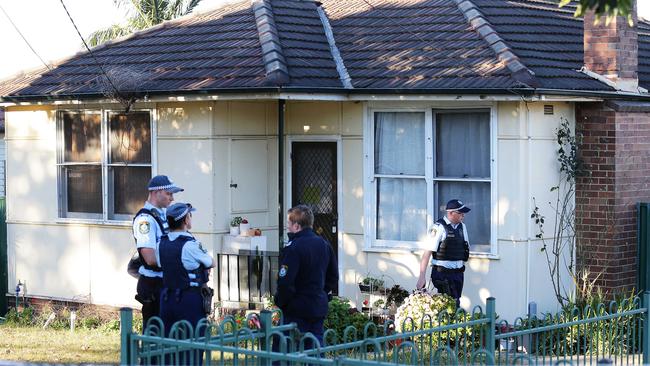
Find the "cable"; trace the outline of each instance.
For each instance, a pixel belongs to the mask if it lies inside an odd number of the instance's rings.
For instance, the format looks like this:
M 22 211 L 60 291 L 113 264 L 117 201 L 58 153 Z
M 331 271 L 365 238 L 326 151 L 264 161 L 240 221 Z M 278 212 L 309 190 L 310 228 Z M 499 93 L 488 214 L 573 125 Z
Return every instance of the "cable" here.
M 60 1 L 68 17 L 76 31 L 82 41 L 84 46 L 104 75 L 116 94 L 116 95 L 120 95 L 120 92 L 106 72 L 103 67 L 99 61 L 92 52 L 84 39 L 65 5 L 63 0 Z
M 50 71 L 52 71 L 52 69 L 41 57 L 35 50 L 28 41 L 22 33 L 18 28 L 11 18 L 1 5 L 0 4 L 0 8 L 11 24 L 24 41 L 28 46 L 32 52 L 36 55 L 43 65 Z

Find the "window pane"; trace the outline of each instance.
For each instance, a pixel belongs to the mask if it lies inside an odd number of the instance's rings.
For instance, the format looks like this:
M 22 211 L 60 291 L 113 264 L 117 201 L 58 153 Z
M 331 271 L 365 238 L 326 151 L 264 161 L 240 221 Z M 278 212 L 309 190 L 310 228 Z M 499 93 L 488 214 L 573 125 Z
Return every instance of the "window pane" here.
M 102 214 L 102 190 L 101 167 L 97 166 L 64 166 L 62 168 L 66 183 L 67 207 L 67 212 L 95 213 Z
M 64 162 L 101 162 L 101 115 L 97 113 L 88 114 L 90 113 L 64 112 L 63 117 L 64 151 Z
M 489 112 L 468 112 L 466 113 L 436 113 L 436 176 L 449 177 L 478 177 L 485 178 L 490 177 L 490 122 Z
M 438 199 L 437 206 L 439 209 L 440 217 L 446 215 L 445 207 L 448 200 L 453 199 L 459 199 L 467 206 L 472 209 L 465 217 L 464 222 L 467 228 L 471 250 L 489 252 L 490 248 L 490 234 L 491 200 L 490 183 L 482 182 L 437 182 L 437 195 Z
M 408 175 L 425 175 L 425 114 L 421 112 L 376 112 L 375 117 L 375 174 Z
M 114 214 L 134 215 L 142 206 L 147 198 L 148 192 L 146 188 L 151 175 L 151 167 L 110 167 L 109 172 L 110 179 L 109 184 L 112 190 L 114 199 L 113 206 L 113 212 L 109 215 L 112 219 Z
M 424 179 L 378 178 L 377 187 L 377 239 L 384 240 L 409 241 L 418 241 L 426 235 L 427 222 L 426 183 Z
M 109 124 L 110 134 L 110 163 L 122 162 L 129 163 L 145 163 L 147 164 L 151 162 L 151 137 L 150 116 L 149 112 L 134 112 L 126 114 L 110 114 Z

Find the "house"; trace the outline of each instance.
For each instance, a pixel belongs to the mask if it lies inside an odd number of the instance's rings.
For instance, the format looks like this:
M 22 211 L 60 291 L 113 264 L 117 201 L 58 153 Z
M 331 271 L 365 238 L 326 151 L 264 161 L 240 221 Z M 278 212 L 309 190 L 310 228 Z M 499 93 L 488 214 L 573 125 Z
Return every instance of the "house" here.
M 581 242 L 578 253 L 596 253 L 582 264 L 601 274 L 599 285 L 615 292 L 633 287 L 636 277 L 635 203 L 650 198 L 647 180 L 650 164 L 649 147 L 650 25 L 640 22 L 633 27 L 619 20 L 606 25 L 574 18 L 570 7 L 559 9 L 552 0 L 340 0 L 336 1 L 258 0 L 246 1 L 174 20 L 63 60 L 52 68 L 0 83 L 0 99 L 6 110 L 9 289 L 20 281 L 29 296 L 86 301 L 97 304 L 134 304 L 135 281 L 126 274 L 125 266 L 132 248 L 131 216 L 146 198 L 142 188 L 153 174 L 167 174 L 186 190 L 175 198 L 197 206 L 193 232 L 215 256 L 223 254 L 230 218 L 242 215 L 265 233 L 270 251 L 277 251 L 284 236 L 285 210 L 300 201 L 314 206 L 318 229 L 336 249 L 340 271 L 339 294 L 359 302 L 358 281 L 368 274 L 414 289 L 427 232 L 448 198 L 459 197 L 473 210 L 466 218 L 472 247 L 461 305 L 469 309 L 495 296 L 500 316 L 511 318 L 526 313 L 528 302 L 537 301 L 539 311 L 556 308 L 544 253 L 530 217 L 535 202 L 549 202 L 554 195 L 548 190 L 560 180 L 555 132 L 563 119 L 584 136 L 580 151 L 593 175 L 578 180 L 575 203 Z M 234 270 L 221 268 L 213 281 L 217 287 L 223 272 Z
M 4 136 L 5 132 L 5 122 L 4 113 L 5 115 L 4 108 L 0 108 L 0 197 L 5 197 L 5 164 L 6 156 Z

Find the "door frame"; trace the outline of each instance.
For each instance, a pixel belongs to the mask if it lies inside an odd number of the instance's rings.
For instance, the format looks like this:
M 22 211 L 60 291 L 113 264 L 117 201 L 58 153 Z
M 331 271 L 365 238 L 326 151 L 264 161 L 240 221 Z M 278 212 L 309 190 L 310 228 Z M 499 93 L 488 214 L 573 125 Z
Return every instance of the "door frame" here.
M 285 140 L 285 168 L 285 178 L 284 176 L 285 186 L 284 198 L 285 212 L 292 206 L 292 173 L 293 169 L 291 157 L 293 146 L 293 142 L 336 142 L 336 152 L 337 156 L 336 161 L 337 185 L 337 213 L 336 211 L 337 219 L 337 264 L 339 275 L 339 289 L 341 288 L 342 280 L 342 262 L 340 256 L 343 240 L 344 229 L 342 223 L 343 221 L 340 213 L 345 211 L 343 209 L 342 189 L 343 185 L 342 168 L 342 140 L 340 135 L 319 135 L 315 136 L 299 135 L 286 135 Z

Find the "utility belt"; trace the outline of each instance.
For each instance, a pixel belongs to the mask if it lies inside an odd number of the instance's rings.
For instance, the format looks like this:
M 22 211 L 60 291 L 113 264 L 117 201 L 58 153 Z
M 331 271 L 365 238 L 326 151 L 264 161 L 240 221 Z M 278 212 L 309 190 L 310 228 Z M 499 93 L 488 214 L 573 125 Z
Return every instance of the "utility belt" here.
M 174 289 L 170 288 L 163 288 L 161 293 L 161 297 L 163 301 L 167 301 L 169 296 L 175 296 L 177 303 L 182 296 L 183 292 L 196 292 L 200 294 L 202 298 L 203 311 L 206 315 L 210 315 L 212 311 L 212 299 L 215 291 L 206 284 L 204 284 L 199 287 L 197 286 L 193 286 L 187 287 L 183 289 L 179 288 Z
M 434 265 L 433 266 L 433 270 L 438 271 L 436 272 L 451 273 L 464 273 L 465 271 L 465 266 L 463 266 L 460 268 L 447 268 L 442 266 Z

